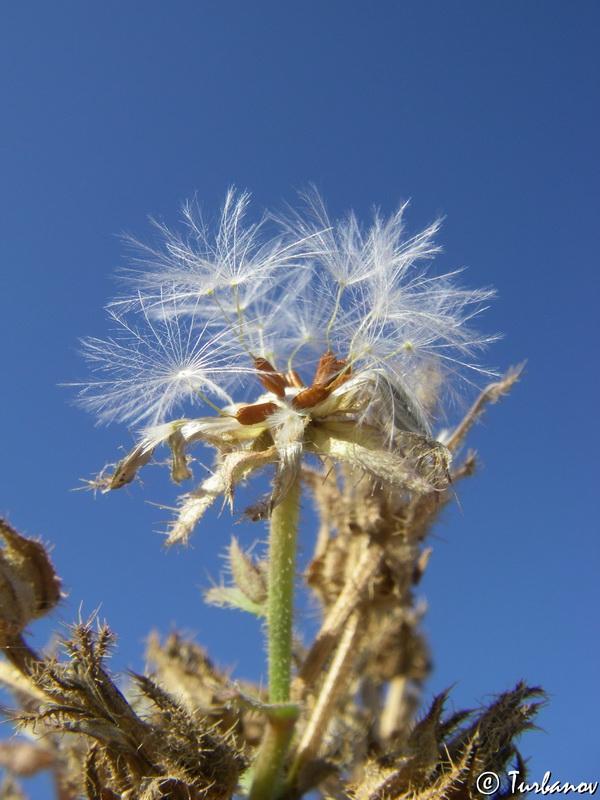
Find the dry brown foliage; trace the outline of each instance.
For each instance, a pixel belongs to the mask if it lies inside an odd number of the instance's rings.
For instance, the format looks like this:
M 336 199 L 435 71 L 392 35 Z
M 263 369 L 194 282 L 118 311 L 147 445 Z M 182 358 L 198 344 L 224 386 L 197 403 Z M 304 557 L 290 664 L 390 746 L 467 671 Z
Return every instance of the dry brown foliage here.
M 515 765 L 524 777 L 525 767 L 514 740 L 531 726 L 544 695 L 539 688 L 520 684 L 477 711 L 444 714 L 445 694 L 436 698 L 425 715 L 418 719 L 421 691 L 430 671 L 429 649 L 419 627 L 423 611 L 414 601 L 414 589 L 426 568 L 430 552 L 426 540 L 443 507 L 453 499 L 454 484 L 476 472 L 475 454 L 455 459 L 469 428 L 486 407 L 507 392 L 519 376 L 516 370 L 486 389 L 444 445 L 457 462 L 444 478 L 447 489 L 416 492 L 383 480 L 371 471 L 324 456 L 319 467 L 302 467 L 302 486 L 312 495 L 320 520 L 314 553 L 303 579 L 322 610 L 321 628 L 307 649 L 297 648 L 292 698 L 297 707 L 297 720 L 280 800 L 295 800 L 313 789 L 335 800 L 464 800 L 481 797 L 475 780 L 482 772 L 493 771 L 502 776 Z M 17 780 L 47 769 L 53 776 L 58 800 L 159 800 L 225 800 L 244 793 L 243 782 L 274 713 L 259 686 L 233 684 L 198 645 L 173 632 L 164 642 L 154 633 L 148 643 L 149 674 L 129 676 L 127 689 L 120 688 L 105 664 L 114 638 L 106 626 L 81 622 L 73 626 L 64 642 L 62 657 L 40 655 L 29 648 L 22 634 L 27 623 L 52 609 L 60 597 L 59 584 L 44 548 L 3 523 L 0 532 L 6 544 L 0 555 L 0 643 L 7 659 L 0 663 L 0 680 L 12 691 L 19 709 L 13 719 L 22 736 L 0 743 L 0 763 L 8 773 L 0 789 L 1 800 L 25 798 Z M 234 539 L 228 553 L 231 582 L 208 591 L 208 602 L 241 608 L 262 616 L 269 584 L 266 563 L 245 553 Z M 417 446 L 405 439 L 405 460 L 416 463 L 433 457 L 422 440 Z M 502 782 L 491 798 L 509 798 L 508 782 Z

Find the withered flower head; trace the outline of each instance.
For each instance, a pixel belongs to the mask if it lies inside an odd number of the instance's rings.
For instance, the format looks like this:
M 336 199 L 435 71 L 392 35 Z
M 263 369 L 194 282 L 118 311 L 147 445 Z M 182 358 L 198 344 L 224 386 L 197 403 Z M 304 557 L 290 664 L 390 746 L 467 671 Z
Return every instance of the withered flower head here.
M 0 645 L 10 644 L 11 639 L 20 634 L 29 622 L 46 614 L 54 607 L 60 598 L 60 584 L 46 550 L 40 542 L 22 536 L 0 517 L 0 536 L 5 545 L 0 551 Z
M 263 235 L 270 220 L 244 225 L 248 196 L 228 193 L 214 238 L 195 204 L 184 206 L 186 229 L 182 235 L 159 225 L 165 243 L 145 249 L 144 267 L 133 274 L 137 293 L 110 306 L 118 331 L 109 341 L 87 340 L 84 348 L 101 376 L 81 389 L 81 402 L 105 420 L 147 421 L 138 444 L 118 465 L 113 475 L 95 484 L 107 490 L 127 485 L 163 442 L 172 452 L 172 478 L 177 482 L 191 477 L 187 454 L 190 447 L 200 441 L 218 450 L 214 472 L 184 499 L 168 541 L 185 541 L 205 509 L 220 494 L 231 500 L 235 484 L 254 471 L 272 465 L 275 471 L 272 494 L 265 506 L 266 514 L 287 495 L 305 454 L 358 468 L 382 483 L 423 494 L 448 487 L 449 450 L 432 435 L 432 421 L 446 394 L 453 391 L 465 368 L 474 368 L 472 353 L 488 341 L 475 334 L 467 324 L 492 292 L 458 289 L 454 274 L 431 276 L 424 265 L 439 250 L 433 241 L 439 222 L 413 237 L 404 237 L 404 205 L 387 220 L 376 214 L 372 225 L 364 230 L 352 213 L 339 222 L 330 221 L 317 195 L 309 195 L 307 220 L 299 215 L 280 222 L 275 239 Z M 194 402 L 207 403 L 217 414 L 168 420 L 174 409 Z M 260 384 L 265 392 L 256 398 L 250 392 Z

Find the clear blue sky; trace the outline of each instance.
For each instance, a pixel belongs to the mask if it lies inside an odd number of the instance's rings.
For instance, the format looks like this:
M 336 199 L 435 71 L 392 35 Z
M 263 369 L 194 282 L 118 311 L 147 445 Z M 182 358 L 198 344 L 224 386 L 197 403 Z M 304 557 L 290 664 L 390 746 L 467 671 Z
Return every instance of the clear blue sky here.
M 538 720 L 544 730 L 527 734 L 521 742 L 535 780 L 550 769 L 555 777 L 574 782 L 599 779 L 598 738 L 598 371 L 598 68 L 600 7 L 597 2 L 443 0 L 290 2 L 260 1 L 63 0 L 3 4 L 0 38 L 2 349 L 2 470 L 0 508 L 19 529 L 54 543 L 53 557 L 70 595 L 51 623 L 32 626 L 35 643 L 41 647 L 50 629 L 98 609 L 120 637 L 114 668 L 142 668 L 143 639 L 152 627 L 167 632 L 173 624 L 196 635 L 220 664 L 235 667 L 234 675 L 259 678 L 263 667 L 259 628 L 240 614 L 204 607 L 200 590 L 222 567 L 220 556 L 232 530 L 246 545 L 263 536 L 262 530 L 233 523 L 228 513 L 208 518 L 188 550 L 163 552 L 159 530 L 166 513 L 145 501 L 173 504 L 177 493 L 162 469 L 146 470 L 145 485 L 95 499 L 91 493 L 71 491 L 133 440 L 125 426 L 95 427 L 93 417 L 68 404 L 74 392 L 58 385 L 89 374 L 78 352 L 78 337 L 108 333 L 103 305 L 116 294 L 115 271 L 124 264 L 123 230 L 143 238 L 148 232 L 147 214 L 175 223 L 181 202 L 196 192 L 207 210 L 217 210 L 229 184 L 252 190 L 256 206 L 280 206 L 310 181 L 318 184 L 334 216 L 351 207 L 366 218 L 373 204 L 390 213 L 402 198 L 412 198 L 407 223 L 415 232 L 443 213 L 441 272 L 468 265 L 467 284 L 497 287 L 499 295 L 479 325 L 505 335 L 488 353 L 488 365 L 502 370 L 527 358 L 526 375 L 510 397 L 490 411 L 471 439 L 486 469 L 459 490 L 462 509 L 452 508 L 436 531 L 432 561 L 420 589 L 430 605 L 425 622 L 436 664 L 425 698 L 452 684 L 454 707 L 469 707 L 523 678 L 548 690 L 552 699 Z M 309 554 L 314 532 L 307 524 L 302 535 L 303 555 Z

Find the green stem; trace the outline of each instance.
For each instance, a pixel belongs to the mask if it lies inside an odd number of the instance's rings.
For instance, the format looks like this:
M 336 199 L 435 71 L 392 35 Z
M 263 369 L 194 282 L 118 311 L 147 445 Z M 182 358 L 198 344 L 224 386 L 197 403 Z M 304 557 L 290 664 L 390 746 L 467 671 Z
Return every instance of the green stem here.
M 298 706 L 283 706 L 280 710 L 273 709 L 268 717 L 268 722 L 260 748 L 259 752 L 252 766 L 252 782 L 248 800 L 276 800 L 283 788 L 283 781 L 282 774 L 285 761 L 289 751 L 298 714 Z
M 272 510 L 269 549 L 268 644 L 269 674 L 269 703 L 285 703 L 289 701 L 292 652 L 293 606 L 296 560 L 296 544 L 298 524 L 300 492 L 300 482 L 295 480 L 284 499 Z
M 298 525 L 300 493 L 300 483 L 297 478 L 282 501 L 273 509 L 271 517 L 269 554 L 269 586 L 267 622 L 268 634 L 269 704 L 282 704 L 279 709 L 273 708 L 268 717 L 267 727 L 253 769 L 253 780 L 248 800 L 275 800 L 282 785 L 282 772 L 292 739 L 297 708 L 289 705 L 292 653 L 293 609 L 296 557 L 296 544 Z

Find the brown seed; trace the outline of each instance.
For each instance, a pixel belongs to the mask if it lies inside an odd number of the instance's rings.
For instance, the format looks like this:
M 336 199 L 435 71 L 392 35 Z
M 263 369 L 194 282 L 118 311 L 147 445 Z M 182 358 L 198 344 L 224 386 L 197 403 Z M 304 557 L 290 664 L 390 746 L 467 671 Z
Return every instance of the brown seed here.
M 318 364 L 313 382 L 313 386 L 318 385 L 330 385 L 340 375 L 341 371 L 346 368 L 348 363 L 346 359 L 337 359 L 331 351 L 328 351 L 321 356 Z
M 304 383 L 298 373 L 294 370 L 289 370 L 286 374 L 286 379 L 288 384 L 292 387 L 300 389 L 304 387 Z
M 313 385 L 318 384 L 325 384 L 332 376 L 334 374 L 333 369 L 336 359 L 334 355 L 331 351 L 328 351 L 322 355 L 317 366 L 313 382 Z
M 238 422 L 243 425 L 251 425 L 260 423 L 277 410 L 277 404 L 273 402 L 265 402 L 246 406 L 238 410 L 235 416 Z
M 318 385 L 314 385 L 301 391 L 293 398 L 292 403 L 293 408 L 298 409 L 311 408 L 329 397 L 331 390 L 329 387 Z
M 262 358 L 255 358 L 254 363 L 255 367 L 259 373 L 258 377 L 263 386 L 277 396 L 280 397 L 285 397 L 285 381 L 281 374 L 277 372 L 267 360 Z

